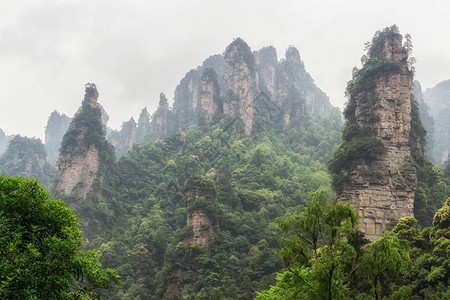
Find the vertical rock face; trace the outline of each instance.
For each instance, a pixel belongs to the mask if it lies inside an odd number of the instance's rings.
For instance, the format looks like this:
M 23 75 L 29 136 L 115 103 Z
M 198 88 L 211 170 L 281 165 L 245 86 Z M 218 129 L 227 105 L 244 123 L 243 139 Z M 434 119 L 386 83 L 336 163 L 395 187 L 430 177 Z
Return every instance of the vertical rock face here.
M 227 99 L 224 103 L 224 114 L 240 115 L 243 122 L 246 134 L 251 134 L 255 109 L 254 103 L 257 91 L 255 65 L 254 56 L 246 42 L 239 38 L 237 38 L 228 46 L 225 52 L 225 60 L 227 64 L 224 77 L 227 84 L 228 92 Z
M 101 118 L 101 113 L 97 101 L 99 94 L 95 84 L 85 84 L 85 96 L 81 107 L 75 116 L 68 130 L 64 136 L 60 152 L 57 177 L 55 181 L 54 194 L 64 197 L 73 197 L 77 199 L 85 200 L 90 192 L 99 195 L 99 190 L 93 190 L 94 183 L 102 184 L 103 176 L 101 167 L 105 162 L 106 158 L 113 157 L 112 148 L 106 141 Z
M 306 70 L 303 62 L 297 49 L 291 46 L 286 50 L 285 59 L 282 63 L 282 71 L 279 90 L 280 96 L 280 102 L 285 112 L 285 121 L 287 126 L 292 118 L 300 118 L 306 113 L 314 116 L 315 115 L 327 113 L 332 109 L 328 96 L 315 85 L 314 81 L 310 75 Z
M 129 120 L 123 123 L 120 131 L 114 131 L 110 133 L 108 137 L 108 141 L 115 147 L 115 152 L 118 157 L 125 155 L 132 147 L 137 141 L 137 125 L 133 117 Z
M 72 119 L 64 114 L 61 114 L 55 110 L 51 114 L 48 119 L 46 128 L 45 133 L 45 144 L 48 153 L 47 160 L 50 164 L 55 165 L 57 161 L 59 154 L 59 149 L 64 135 L 69 127 L 70 123 Z
M 442 164 L 449 158 L 450 150 L 450 118 L 448 117 L 450 113 L 450 79 L 437 84 L 436 86 L 425 90 L 424 95 L 425 102 L 429 106 L 431 115 L 434 120 L 434 126 L 433 147 L 431 153 L 433 160 L 438 164 Z
M 170 132 L 175 131 L 179 129 L 187 127 L 191 123 L 196 120 L 196 115 L 197 105 L 199 100 L 199 96 L 201 85 L 201 80 L 199 71 L 195 70 L 190 70 L 185 76 L 177 87 L 174 94 L 173 113 L 173 118 L 171 123 L 176 127 L 176 130 L 170 130 Z
M 187 198 L 188 203 L 187 226 L 192 227 L 193 232 L 193 236 L 186 240 L 187 244 L 192 244 L 196 243 L 203 247 L 210 245 L 213 242 L 215 235 L 213 228 L 214 221 L 211 217 L 211 213 L 207 208 L 210 204 L 215 202 L 215 192 L 214 183 L 210 180 L 198 177 L 195 177 L 188 180 L 186 184 L 185 194 Z
M 414 81 L 412 87 L 412 94 L 418 105 L 420 118 L 424 127 L 427 132 L 426 140 L 425 153 L 426 156 L 431 159 L 432 157 L 432 152 L 434 144 L 433 137 L 434 139 L 434 122 L 433 118 L 430 113 L 430 109 L 425 102 L 420 83 L 418 81 Z
M 139 117 L 137 130 L 136 135 L 136 142 L 138 143 L 142 143 L 146 142 L 146 138 L 147 136 L 150 132 L 150 116 L 146 108 L 143 108 L 141 112 Z
M 276 50 L 274 47 L 270 46 L 261 49 L 254 54 L 257 67 L 257 79 L 259 90 L 267 94 L 270 98 L 274 98 L 276 96 L 277 92 L 279 77 L 280 73 L 278 60 Z
M 2 129 L 0 129 L 0 155 L 1 155 L 7 150 L 8 144 L 13 138 L 15 136 L 9 135 L 11 136 L 6 135 Z
M 373 42 L 372 48 L 378 47 L 378 51 L 371 55 L 370 59 L 359 72 L 354 82 L 353 91 L 350 87 L 350 103 L 346 110 L 346 117 L 350 120 L 343 135 L 344 142 L 347 146 L 337 150 L 344 152 L 351 147 L 362 147 L 354 154 L 348 153 L 353 156 L 348 158 L 361 157 L 361 160 L 342 169 L 340 173 L 341 178 L 346 178 L 337 190 L 338 196 L 338 201 L 350 201 L 360 217 L 359 229 L 366 234 L 367 238 L 373 240 L 382 235 L 390 222 L 406 216 L 413 216 L 414 201 L 417 178 L 410 147 L 411 123 L 411 101 L 410 92 L 412 81 L 412 74 L 407 67 L 407 52 L 401 45 L 401 35 L 394 31 L 385 35 L 381 33 L 379 39 Z M 376 149 L 384 149 L 376 154 L 372 154 Z M 365 132 L 372 132 L 369 136 L 364 136 Z M 371 64 L 378 64 L 375 69 Z M 369 69 L 375 73 L 368 73 Z
M 169 120 L 171 113 L 169 110 L 169 105 L 166 97 L 164 93 L 160 93 L 160 99 L 158 108 L 155 112 L 152 117 L 150 134 L 153 139 L 160 139 L 166 136 L 169 132 Z
M 223 113 L 223 106 L 220 100 L 220 89 L 217 80 L 217 76 L 214 70 L 210 68 L 204 70 L 202 77 L 202 84 L 199 101 L 201 115 L 205 118 L 205 121 L 209 124 L 217 113 Z

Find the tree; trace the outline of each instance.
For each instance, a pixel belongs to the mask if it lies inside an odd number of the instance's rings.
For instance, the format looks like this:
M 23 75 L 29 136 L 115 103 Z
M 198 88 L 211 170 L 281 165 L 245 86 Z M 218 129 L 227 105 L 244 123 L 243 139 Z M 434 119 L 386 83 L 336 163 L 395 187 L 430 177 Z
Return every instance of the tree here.
M 96 252 L 84 250 L 78 219 L 74 214 L 62 201 L 50 199 L 49 195 L 36 180 L 18 178 L 6 178 L 0 175 L 0 298 L 5 299 L 91 299 L 100 297 L 99 288 L 111 288 L 113 284 L 119 282 L 118 277 L 112 269 L 103 270 L 98 262 Z
M 372 288 L 375 299 L 382 299 L 383 295 L 382 290 L 392 289 L 396 288 L 393 283 L 393 279 L 395 275 L 410 268 L 411 264 L 409 253 L 409 243 L 407 240 L 399 239 L 397 235 L 393 232 L 387 230 L 380 239 L 367 246 L 371 248 L 362 256 L 358 272 L 361 277 L 366 279 Z M 408 293 L 412 291 L 406 286 L 401 289 L 397 289 L 395 294 Z
M 280 241 L 283 247 L 279 252 L 287 271 L 277 277 L 277 285 L 268 290 L 258 294 L 257 299 L 340 299 L 345 298 L 349 276 L 353 273 L 347 272 L 345 267 L 354 263 L 356 256 L 356 252 L 349 242 L 356 231 L 357 217 L 349 203 L 339 203 L 335 205 L 331 205 L 323 193 L 313 193 L 313 200 L 308 201 L 304 210 L 298 209 L 296 215 L 287 215 L 283 218 L 278 218 L 277 222 L 284 234 Z

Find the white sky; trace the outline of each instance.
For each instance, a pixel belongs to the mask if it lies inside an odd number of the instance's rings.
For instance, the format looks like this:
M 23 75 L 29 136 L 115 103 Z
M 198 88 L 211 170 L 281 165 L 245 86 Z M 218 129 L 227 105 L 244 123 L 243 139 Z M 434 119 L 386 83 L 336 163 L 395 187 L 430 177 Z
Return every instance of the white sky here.
M 289 44 L 297 47 L 308 71 L 318 85 L 330 98 L 333 105 L 343 107 L 345 87 L 354 66 L 359 66 L 365 42 L 371 39 L 376 31 L 397 23 L 402 34 L 410 33 L 413 39 L 416 63 L 416 79 L 420 81 L 423 89 L 432 87 L 441 81 L 450 79 L 450 2 L 445 0 L 382 0 L 372 1 L 352 0 L 246 1 L 182 0 L 176 1 L 120 0 L 1 0 L 0 21 L 0 127 L 8 134 L 19 133 L 26 136 L 43 137 L 47 118 L 54 109 L 72 116 L 83 100 L 85 82 L 93 82 L 98 86 L 100 101 L 110 116 L 109 126 L 116 129 L 132 116 L 137 118 L 141 109 L 146 106 L 151 113 L 157 108 L 160 92 L 164 92 L 172 102 L 174 89 L 185 73 L 201 64 L 208 56 L 222 52 L 235 37 L 242 37 L 254 51 L 273 44 L 281 60 Z

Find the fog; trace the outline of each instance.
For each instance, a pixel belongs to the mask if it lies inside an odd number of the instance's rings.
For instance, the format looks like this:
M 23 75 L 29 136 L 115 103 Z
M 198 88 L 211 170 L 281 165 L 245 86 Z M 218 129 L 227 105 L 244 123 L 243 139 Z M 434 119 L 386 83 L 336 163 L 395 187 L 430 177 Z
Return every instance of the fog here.
M 425 89 L 450 78 L 450 40 L 446 32 L 450 27 L 450 4 L 446 1 L 359 1 L 353 0 L 333 1 L 142 1 L 105 1 L 48 0 L 44 1 L 3 1 L 0 13 L 0 127 L 8 134 L 17 134 L 43 138 L 47 118 L 54 109 L 72 116 L 82 101 L 85 83 L 94 82 L 100 91 L 100 101 L 110 116 L 109 126 L 118 129 L 123 121 L 136 117 L 144 106 L 152 113 L 158 104 L 160 92 L 165 92 L 171 102 L 175 88 L 185 73 L 201 64 L 208 56 L 222 52 L 235 37 L 242 37 L 254 51 L 272 44 L 276 49 L 281 60 L 288 46 L 292 45 L 298 48 L 307 70 L 321 89 L 329 96 L 333 105 L 343 107 L 345 102 L 344 91 L 354 66 L 359 66 L 365 42 L 371 39 L 376 31 L 397 23 L 401 33 L 410 33 L 413 39 L 416 62 L 416 77 Z

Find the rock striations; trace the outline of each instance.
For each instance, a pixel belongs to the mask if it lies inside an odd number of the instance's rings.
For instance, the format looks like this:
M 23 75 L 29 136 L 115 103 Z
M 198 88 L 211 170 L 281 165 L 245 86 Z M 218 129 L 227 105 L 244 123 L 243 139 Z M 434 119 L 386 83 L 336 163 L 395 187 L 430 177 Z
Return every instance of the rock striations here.
M 100 196 L 101 192 L 100 186 L 103 180 L 104 174 L 108 165 L 108 160 L 113 160 L 114 154 L 112 146 L 106 141 L 104 128 L 102 123 L 101 114 L 97 100 L 99 95 L 95 84 L 86 84 L 85 95 L 82 105 L 74 117 L 67 132 L 64 136 L 60 150 L 60 156 L 58 162 L 58 172 L 54 187 L 54 194 L 61 197 L 74 199 L 70 204 L 76 208 L 75 202 L 92 198 L 92 196 Z M 97 188 L 93 188 L 95 184 Z
M 213 123 L 214 116 L 224 114 L 232 115 L 241 118 L 245 135 L 254 132 L 255 123 L 262 119 L 256 115 L 262 113 L 258 109 L 258 100 L 261 99 L 273 106 L 277 113 L 282 112 L 285 127 L 289 125 L 291 119 L 301 118 L 306 114 L 314 115 L 328 113 L 332 107 L 327 96 L 316 86 L 312 78 L 306 71 L 297 49 L 291 46 L 286 52 L 286 59 L 278 61 L 276 50 L 271 46 L 253 52 L 244 40 L 237 37 L 226 49 L 223 55 L 214 55 L 205 60 L 201 66 L 188 72 L 176 88 L 174 97 L 173 108 L 169 108 L 167 100 L 161 101 L 159 107 L 152 117 L 150 129 L 152 139 L 160 138 L 175 132 L 203 119 L 208 124 Z
M 48 154 L 47 159 L 50 164 L 55 165 L 57 161 L 59 154 L 59 150 L 63 137 L 70 125 L 72 119 L 64 114 L 61 114 L 55 110 L 51 114 L 48 119 L 45 131 L 45 145 L 47 149 Z
M 402 37 L 395 26 L 376 34 L 370 46 L 367 59 L 361 70 L 354 71 L 354 76 L 348 87 L 349 103 L 345 111 L 348 122 L 343 134 L 343 142 L 331 163 L 338 200 L 351 202 L 360 217 L 359 229 L 371 240 L 380 237 L 386 229 L 389 223 L 405 216 L 413 216 L 415 192 L 417 185 L 417 177 L 412 156 L 411 145 L 412 126 L 411 117 L 412 108 L 411 89 L 413 74 L 408 68 L 408 52 L 402 45 Z M 421 147 L 418 141 L 416 146 Z
M 188 237 L 185 242 L 189 244 L 194 244 L 196 243 L 203 247 L 210 245 L 213 242 L 215 235 L 213 228 L 215 219 L 212 215 L 214 214 L 215 192 L 215 185 L 213 181 L 202 177 L 193 176 L 187 180 L 185 190 L 185 195 L 187 199 L 188 210 L 187 217 L 187 226 L 192 228 L 192 236 Z

